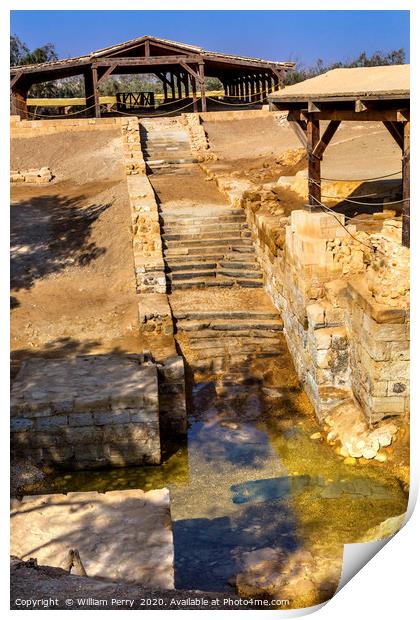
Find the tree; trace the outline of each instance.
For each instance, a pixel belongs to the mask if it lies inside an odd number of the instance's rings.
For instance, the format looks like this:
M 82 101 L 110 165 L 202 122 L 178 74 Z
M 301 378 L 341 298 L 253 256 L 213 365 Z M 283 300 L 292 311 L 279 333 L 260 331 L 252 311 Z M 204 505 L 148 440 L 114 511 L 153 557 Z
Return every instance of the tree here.
M 29 50 L 27 46 L 20 39 L 20 38 L 15 35 L 10 35 L 10 65 L 15 66 L 21 64 L 21 60 L 28 54 L 29 54 Z

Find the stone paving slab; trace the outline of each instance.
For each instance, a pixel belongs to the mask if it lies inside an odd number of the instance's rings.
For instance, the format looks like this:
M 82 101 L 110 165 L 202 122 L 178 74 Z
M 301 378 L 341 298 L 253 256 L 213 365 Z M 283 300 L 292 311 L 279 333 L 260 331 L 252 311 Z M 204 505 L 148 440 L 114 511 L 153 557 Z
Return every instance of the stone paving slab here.
M 26 496 L 21 500 L 11 500 L 11 554 L 25 560 L 37 557 L 38 564 L 63 567 L 70 549 L 77 549 L 88 577 L 99 577 L 131 583 L 136 583 L 146 587 L 164 589 L 174 589 L 174 553 L 169 490 L 165 488 L 146 492 L 139 490 L 115 491 L 102 494 L 94 492 L 31 496 Z

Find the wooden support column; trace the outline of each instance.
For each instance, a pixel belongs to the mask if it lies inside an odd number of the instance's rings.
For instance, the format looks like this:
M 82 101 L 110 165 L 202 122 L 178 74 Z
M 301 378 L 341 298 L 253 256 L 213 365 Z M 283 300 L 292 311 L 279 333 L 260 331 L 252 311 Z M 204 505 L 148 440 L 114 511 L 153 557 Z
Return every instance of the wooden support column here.
M 205 85 L 204 78 L 205 78 L 204 71 L 204 64 L 202 61 L 199 65 L 200 86 L 201 98 L 201 110 L 203 112 L 207 112 L 206 103 Z
M 165 103 L 168 99 L 168 86 L 167 82 L 166 73 L 163 80 L 162 78 L 163 85 L 164 97 L 164 101 Z
M 402 166 L 403 200 L 402 219 L 402 244 L 406 247 L 410 248 L 410 121 L 403 122 L 404 129 L 403 130 L 404 139 L 403 143 Z
M 93 81 L 93 72 L 90 70 L 88 68 L 84 74 L 85 96 L 86 101 L 87 115 L 91 117 L 95 117 L 96 115 L 95 91 Z
M 196 80 L 196 78 L 192 75 L 190 75 L 191 83 L 192 94 L 193 104 L 193 112 L 196 113 L 198 112 L 197 99 Z
M 11 93 L 10 110 L 12 115 L 18 115 L 22 119 L 28 119 L 27 96 L 28 91 L 30 86 L 24 84 L 21 80 L 14 83 L 11 89 Z
M 177 87 L 178 95 L 178 99 L 182 99 L 182 90 L 181 77 L 179 73 L 176 77 L 177 81 Z
M 249 78 L 247 75 L 245 78 L 245 94 L 246 100 L 248 103 L 250 99 L 249 98 L 250 93 L 249 82 Z
M 258 76 L 258 92 L 260 92 L 260 94 L 258 99 L 262 104 L 264 97 L 264 92 L 263 94 L 264 88 L 264 81 L 263 76 L 264 75 L 260 74 Z
M 186 98 L 189 98 L 189 83 L 188 74 L 186 71 L 184 74 L 184 84 L 185 94 Z
M 255 76 L 251 76 L 250 85 L 250 93 L 251 91 L 250 101 L 253 102 L 255 101 Z
M 320 121 L 309 118 L 307 122 L 307 140 L 308 162 L 308 201 L 310 206 L 319 209 L 319 204 L 321 201 L 321 160 L 314 155 L 314 150 L 320 139 Z
M 242 102 L 244 99 L 244 79 L 242 76 L 239 79 L 240 98 L 241 100 Z
M 172 72 L 170 75 L 170 79 L 171 97 L 173 101 L 175 98 L 175 90 L 174 75 Z
M 96 118 L 100 118 L 100 105 L 99 101 L 98 80 L 98 73 L 97 68 L 93 66 L 92 69 L 92 80 L 93 86 L 94 106 L 94 114 Z

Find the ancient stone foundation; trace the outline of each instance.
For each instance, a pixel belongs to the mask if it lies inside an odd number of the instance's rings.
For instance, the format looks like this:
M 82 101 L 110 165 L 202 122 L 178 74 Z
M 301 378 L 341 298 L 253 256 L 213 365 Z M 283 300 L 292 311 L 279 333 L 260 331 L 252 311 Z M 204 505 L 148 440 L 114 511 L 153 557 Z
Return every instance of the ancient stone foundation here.
M 372 234 L 357 230 L 355 225 L 347 225 L 343 214 L 294 210 L 288 218 L 277 204 L 270 210 L 272 194 L 268 188 L 259 189 L 246 179 L 234 179 L 202 163 L 202 167 L 208 175 L 215 179 L 232 206 L 244 208 L 264 277 L 264 286 L 283 317 L 285 335 L 300 379 L 322 424 L 331 428 L 327 439 L 340 441 L 342 456 L 385 459 L 378 451 L 392 442 L 409 411 L 409 253 L 401 243 L 401 221 L 382 218 L 382 231 Z
M 105 356 L 81 356 L 70 360 L 64 359 L 29 360 L 23 363 L 13 385 L 11 399 L 11 435 L 12 449 L 15 456 L 31 456 L 36 462 L 75 469 L 160 463 L 159 394 L 157 366 L 142 356 Z
M 19 184 L 23 183 L 40 185 L 49 183 L 54 177 L 49 167 L 43 167 L 39 169 L 16 170 L 10 172 L 10 183 Z

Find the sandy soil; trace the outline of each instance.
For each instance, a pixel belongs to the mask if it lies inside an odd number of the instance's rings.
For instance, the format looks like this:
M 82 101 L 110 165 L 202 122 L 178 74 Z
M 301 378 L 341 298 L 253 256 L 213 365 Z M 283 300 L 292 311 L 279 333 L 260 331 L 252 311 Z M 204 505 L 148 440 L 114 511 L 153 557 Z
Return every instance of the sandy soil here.
M 225 172 L 235 172 L 237 176 L 249 178 L 257 183 L 264 183 L 276 181 L 282 175 L 294 174 L 298 171 L 307 168 L 304 159 L 299 166 L 282 161 L 281 155 L 292 149 L 298 149 L 302 146 L 286 121 L 274 115 L 252 119 L 204 122 L 204 128 L 207 133 L 212 150 L 219 159 L 214 165 Z M 398 172 L 396 177 L 400 176 L 401 162 L 401 151 L 383 125 L 375 122 L 355 123 L 346 122 L 341 124 L 332 141 L 326 150 L 322 165 L 322 175 L 329 178 L 346 179 L 362 179 L 368 177 L 374 177 L 393 172 Z M 321 131 L 326 124 L 321 123 Z
M 49 166 L 56 178 L 47 186 L 19 186 L 12 188 L 11 229 L 11 279 L 12 299 L 11 348 L 14 359 L 32 355 L 67 355 L 81 352 L 138 351 L 140 347 L 131 242 L 129 206 L 121 154 L 119 130 L 92 133 L 56 134 L 38 138 L 12 140 L 12 169 Z

